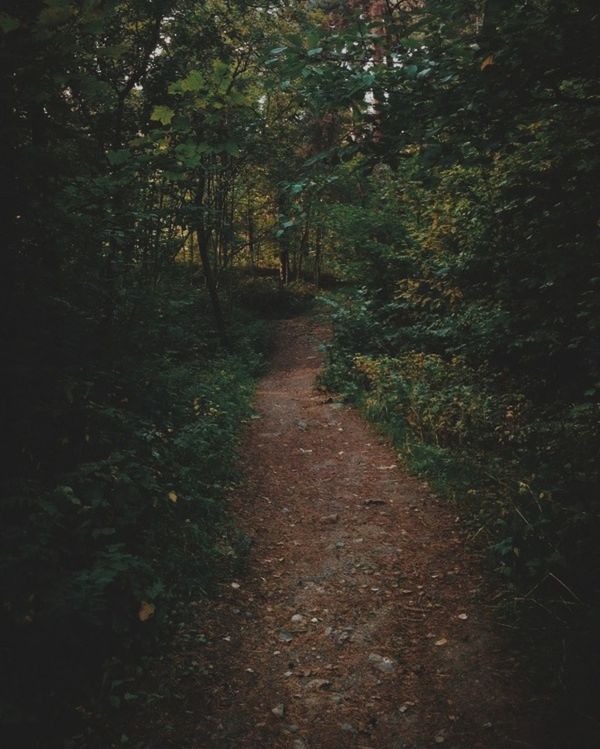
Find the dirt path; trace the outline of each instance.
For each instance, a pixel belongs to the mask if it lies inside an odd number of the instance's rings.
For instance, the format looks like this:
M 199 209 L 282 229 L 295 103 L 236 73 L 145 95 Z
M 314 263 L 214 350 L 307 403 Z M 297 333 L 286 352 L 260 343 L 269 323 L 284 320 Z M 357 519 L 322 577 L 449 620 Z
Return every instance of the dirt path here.
M 324 333 L 315 322 L 302 318 L 281 322 L 273 367 L 258 387 L 256 415 L 247 435 L 244 453 L 245 488 L 230 500 L 235 518 L 254 541 L 246 573 L 224 586 L 222 596 L 198 617 L 198 631 L 184 635 L 182 651 L 189 667 L 171 708 L 172 738 L 156 737 L 156 746 L 201 749 L 413 749 L 441 744 L 458 749 L 542 746 L 533 739 L 516 660 L 494 628 L 477 557 L 465 544 L 464 533 L 452 510 L 432 496 L 425 484 L 403 473 L 393 450 L 357 413 L 313 389 L 321 358 L 317 346 Z

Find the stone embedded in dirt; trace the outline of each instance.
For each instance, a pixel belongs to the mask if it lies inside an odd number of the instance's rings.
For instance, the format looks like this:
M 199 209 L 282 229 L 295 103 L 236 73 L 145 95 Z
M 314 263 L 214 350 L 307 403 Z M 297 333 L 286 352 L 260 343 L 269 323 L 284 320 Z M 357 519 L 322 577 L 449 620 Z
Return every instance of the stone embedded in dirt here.
M 296 625 L 301 625 L 305 623 L 305 617 L 300 614 L 294 614 L 291 618 L 291 622 Z
M 293 749 L 307 749 L 307 746 L 303 739 L 298 738 L 293 741 Z
M 339 402 L 335 402 L 330 404 L 330 408 L 335 409 L 340 409 L 344 408 L 344 404 Z
M 321 678 L 317 678 L 307 682 L 306 689 L 310 691 L 323 690 L 330 689 L 331 683 L 329 680 Z
M 293 634 L 287 630 L 281 629 L 278 635 L 278 639 L 282 642 L 288 643 L 292 641 L 294 638 L 293 639 Z
M 296 634 L 303 633 L 307 632 L 307 628 L 306 619 L 302 616 L 301 619 L 294 620 L 292 617 L 291 624 L 291 632 Z
M 378 670 L 384 673 L 393 673 L 396 669 L 396 662 L 391 658 L 374 653 L 371 653 L 368 658 L 369 662 Z
M 340 725 L 340 727 L 342 731 L 348 733 L 355 734 L 357 733 L 356 729 L 350 724 L 348 723 L 344 723 Z
M 368 498 L 363 501 L 363 504 L 367 506 L 382 505 L 386 504 L 386 500 L 379 498 Z
M 466 620 L 468 619 L 468 615 L 466 613 L 462 613 L 458 615 L 458 618 L 461 620 Z
M 323 524 L 330 524 L 337 523 L 339 520 L 339 516 L 338 512 L 333 514 L 322 516 L 319 521 Z
M 276 705 L 271 711 L 273 715 L 280 718 L 284 717 L 285 712 L 285 708 L 284 705 L 280 703 L 280 704 Z
M 447 639 L 445 638 L 439 638 L 435 643 L 436 646 L 443 646 L 447 644 Z

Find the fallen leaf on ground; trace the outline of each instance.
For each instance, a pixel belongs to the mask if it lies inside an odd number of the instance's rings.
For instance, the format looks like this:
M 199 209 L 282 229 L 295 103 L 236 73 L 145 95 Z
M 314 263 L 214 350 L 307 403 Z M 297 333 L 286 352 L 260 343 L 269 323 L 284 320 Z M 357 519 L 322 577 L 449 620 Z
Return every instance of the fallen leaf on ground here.
M 144 601 L 143 601 L 140 606 L 138 613 L 138 619 L 142 622 L 149 620 L 155 613 L 156 608 L 154 604 Z

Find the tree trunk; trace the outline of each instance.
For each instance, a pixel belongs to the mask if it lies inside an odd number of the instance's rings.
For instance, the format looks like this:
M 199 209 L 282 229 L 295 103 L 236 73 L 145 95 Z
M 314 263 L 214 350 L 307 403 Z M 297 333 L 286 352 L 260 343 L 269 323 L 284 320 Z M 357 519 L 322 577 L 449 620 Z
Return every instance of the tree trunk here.
M 207 229 L 205 221 L 204 205 L 205 191 L 205 180 L 203 177 L 198 185 L 196 197 L 197 207 L 200 215 L 196 227 L 196 233 L 198 244 L 199 255 L 205 278 L 217 331 L 222 344 L 228 346 L 228 340 L 219 298 L 216 281 L 211 262 L 209 242 L 210 233 Z
M 224 346 L 228 346 L 228 341 L 218 293 L 210 260 L 208 237 L 207 233 L 203 227 L 198 227 L 196 232 L 200 257 L 215 321 L 216 326 L 219 337 Z
M 290 279 L 289 248 L 281 248 L 279 254 L 279 275 L 280 285 L 284 286 L 288 284 Z
M 315 254 L 314 277 L 314 283 L 317 289 L 319 288 L 320 280 L 321 261 L 322 255 L 322 231 L 321 227 L 316 228 L 315 247 Z

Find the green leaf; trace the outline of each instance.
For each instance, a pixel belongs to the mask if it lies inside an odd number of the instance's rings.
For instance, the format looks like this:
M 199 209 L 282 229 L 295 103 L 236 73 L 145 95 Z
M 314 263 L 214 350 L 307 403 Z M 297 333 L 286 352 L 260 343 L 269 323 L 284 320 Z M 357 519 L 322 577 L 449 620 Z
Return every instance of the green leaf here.
M 0 13 L 0 31 L 6 34 L 17 29 L 21 25 L 20 20 L 16 18 L 5 13 Z
M 112 166 L 116 166 L 121 165 L 125 163 L 131 158 L 132 152 L 128 149 L 120 149 L 118 150 L 108 151 L 107 156 L 108 161 Z
M 169 85 L 168 89 L 170 93 L 175 93 L 196 92 L 202 89 L 206 86 L 206 82 L 204 76 L 200 70 L 192 70 L 184 78 Z
M 38 18 L 39 22 L 42 26 L 57 26 L 65 23 L 71 19 L 77 12 L 75 7 L 70 4 L 70 0 L 46 0 L 45 6 L 40 13 Z
M 307 52 L 307 56 L 310 57 L 314 57 L 318 55 L 323 51 L 323 47 L 315 47 L 317 48 L 309 49 Z
M 222 145 L 222 150 L 226 153 L 233 156 L 238 156 L 240 152 L 240 149 L 237 143 L 232 142 L 228 142 Z
M 327 149 L 329 150 L 319 152 L 319 153 L 315 154 L 307 159 L 305 163 L 306 166 L 309 166 L 313 164 L 326 158 L 331 155 L 331 149 Z
M 196 168 L 202 163 L 202 155 L 210 151 L 208 144 L 200 143 L 183 143 L 178 145 L 175 149 L 176 156 L 183 166 L 190 168 Z
M 401 39 L 401 44 L 406 47 L 413 49 L 420 49 L 423 45 L 423 41 L 411 38 Z
M 100 57 L 116 60 L 123 56 L 127 51 L 127 46 L 123 44 L 119 44 L 117 45 L 112 45 L 103 47 L 97 50 L 97 55 Z
M 151 120 L 157 121 L 164 125 L 169 125 L 171 121 L 175 115 L 175 112 L 170 108 L 166 106 L 162 105 L 158 105 L 154 107 L 154 108 L 152 113 L 150 117 Z

